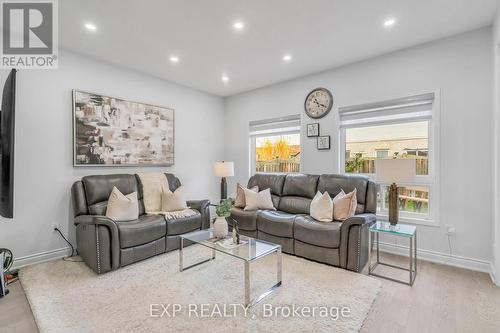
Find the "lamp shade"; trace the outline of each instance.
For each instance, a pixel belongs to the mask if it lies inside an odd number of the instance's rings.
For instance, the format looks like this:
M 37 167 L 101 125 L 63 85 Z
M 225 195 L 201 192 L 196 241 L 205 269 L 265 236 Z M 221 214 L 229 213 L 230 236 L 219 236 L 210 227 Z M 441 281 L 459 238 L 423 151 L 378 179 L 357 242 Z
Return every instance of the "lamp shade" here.
M 401 183 L 408 182 L 414 179 L 416 172 L 416 163 L 415 159 L 407 158 L 400 158 L 398 159 L 376 159 L 375 164 L 376 178 L 377 182 L 386 183 L 390 184 L 393 183 Z
M 232 162 L 227 162 L 224 161 L 220 162 L 214 163 L 213 172 L 216 177 L 230 177 L 234 176 L 234 163 Z

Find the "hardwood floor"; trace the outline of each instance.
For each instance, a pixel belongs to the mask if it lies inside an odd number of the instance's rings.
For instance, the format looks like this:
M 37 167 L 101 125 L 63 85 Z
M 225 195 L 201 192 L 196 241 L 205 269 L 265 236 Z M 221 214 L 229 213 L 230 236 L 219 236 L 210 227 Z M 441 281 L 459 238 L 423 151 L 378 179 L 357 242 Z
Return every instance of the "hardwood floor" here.
M 432 263 L 419 260 L 418 266 L 419 272 L 413 288 L 408 286 L 382 279 L 383 287 L 375 302 L 360 332 L 416 332 L 420 333 L 435 332 L 478 332 L 482 333 L 495 332 L 500 332 L 500 288 L 493 285 L 487 274 Z M 15 282 L 9 286 L 10 294 L 5 298 L 0 300 L 0 331 L 24 333 L 38 332 L 33 316 L 23 290 L 19 282 Z M 400 264 L 406 263 L 405 258 L 383 253 L 382 259 Z
M 383 287 L 375 301 L 370 313 L 363 326 L 361 332 L 416 332 L 420 333 L 435 332 L 443 333 L 448 332 L 500 332 L 500 288 L 493 284 L 488 274 L 437 264 L 425 261 L 419 261 L 417 279 L 412 287 L 382 279 Z M 382 260 L 406 265 L 407 259 L 393 255 L 381 253 Z M 385 268 L 380 272 L 388 273 Z

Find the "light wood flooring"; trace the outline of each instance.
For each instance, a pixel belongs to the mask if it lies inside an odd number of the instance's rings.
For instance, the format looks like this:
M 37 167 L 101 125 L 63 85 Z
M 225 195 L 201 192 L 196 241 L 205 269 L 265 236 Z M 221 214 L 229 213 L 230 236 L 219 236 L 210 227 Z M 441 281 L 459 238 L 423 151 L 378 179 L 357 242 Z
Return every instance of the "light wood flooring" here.
M 422 261 L 418 261 L 418 275 L 413 287 L 408 286 L 382 279 L 383 286 L 360 332 L 416 332 L 420 333 L 435 332 L 443 333 L 448 332 L 477 332 L 481 333 L 500 332 L 500 288 L 493 285 L 488 274 L 471 271 Z M 8 287 L 10 294 L 6 297 L 0 300 L 0 332 L 8 332 L 27 333 L 38 332 L 33 316 L 23 290 L 19 282 L 15 282 Z M 380 257 L 384 260 L 400 264 L 406 263 L 404 258 L 383 253 Z M 384 269 L 383 273 L 394 273 Z

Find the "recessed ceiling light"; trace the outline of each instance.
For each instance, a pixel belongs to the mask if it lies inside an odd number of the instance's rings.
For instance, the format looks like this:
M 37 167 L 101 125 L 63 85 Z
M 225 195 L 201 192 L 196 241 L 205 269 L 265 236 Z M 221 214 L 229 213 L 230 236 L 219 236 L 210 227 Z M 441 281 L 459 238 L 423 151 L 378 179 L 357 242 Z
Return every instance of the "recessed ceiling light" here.
M 173 55 L 171 56 L 170 56 L 169 60 L 173 63 L 177 63 L 179 62 L 179 58 L 177 56 Z
M 228 83 L 229 79 L 229 77 L 225 74 L 224 73 L 221 77 L 222 82 L 227 83 Z
M 390 19 L 386 19 L 384 22 L 384 26 L 386 27 L 390 27 L 393 26 L 396 22 L 397 21 L 393 18 L 388 18 Z
M 95 24 L 88 22 L 84 24 L 84 26 L 87 30 L 91 31 L 95 31 L 97 30 L 97 26 Z
M 235 23 L 234 21 L 233 27 L 234 29 L 239 31 L 243 29 L 245 25 L 244 24 L 244 23 L 240 21 L 236 21 Z
M 282 59 L 284 60 L 282 61 L 288 62 L 292 60 L 292 56 L 289 54 L 285 54 Z

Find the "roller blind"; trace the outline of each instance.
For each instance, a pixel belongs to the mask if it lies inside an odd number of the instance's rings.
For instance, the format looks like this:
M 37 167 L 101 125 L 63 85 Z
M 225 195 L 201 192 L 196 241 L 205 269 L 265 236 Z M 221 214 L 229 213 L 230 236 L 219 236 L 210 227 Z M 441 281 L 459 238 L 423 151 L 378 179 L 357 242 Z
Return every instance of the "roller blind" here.
M 366 124 L 400 120 L 401 121 L 419 120 L 432 119 L 432 113 L 433 105 L 435 98 L 434 93 L 425 93 L 427 94 L 416 95 L 408 97 L 378 102 L 351 106 L 343 107 L 339 108 L 340 124 L 341 127 L 347 127 L 362 124 Z
M 256 136 L 266 134 L 276 134 L 289 132 L 300 131 L 300 115 L 292 115 L 290 116 L 282 117 L 263 120 L 253 121 L 249 122 L 249 131 L 251 136 Z

